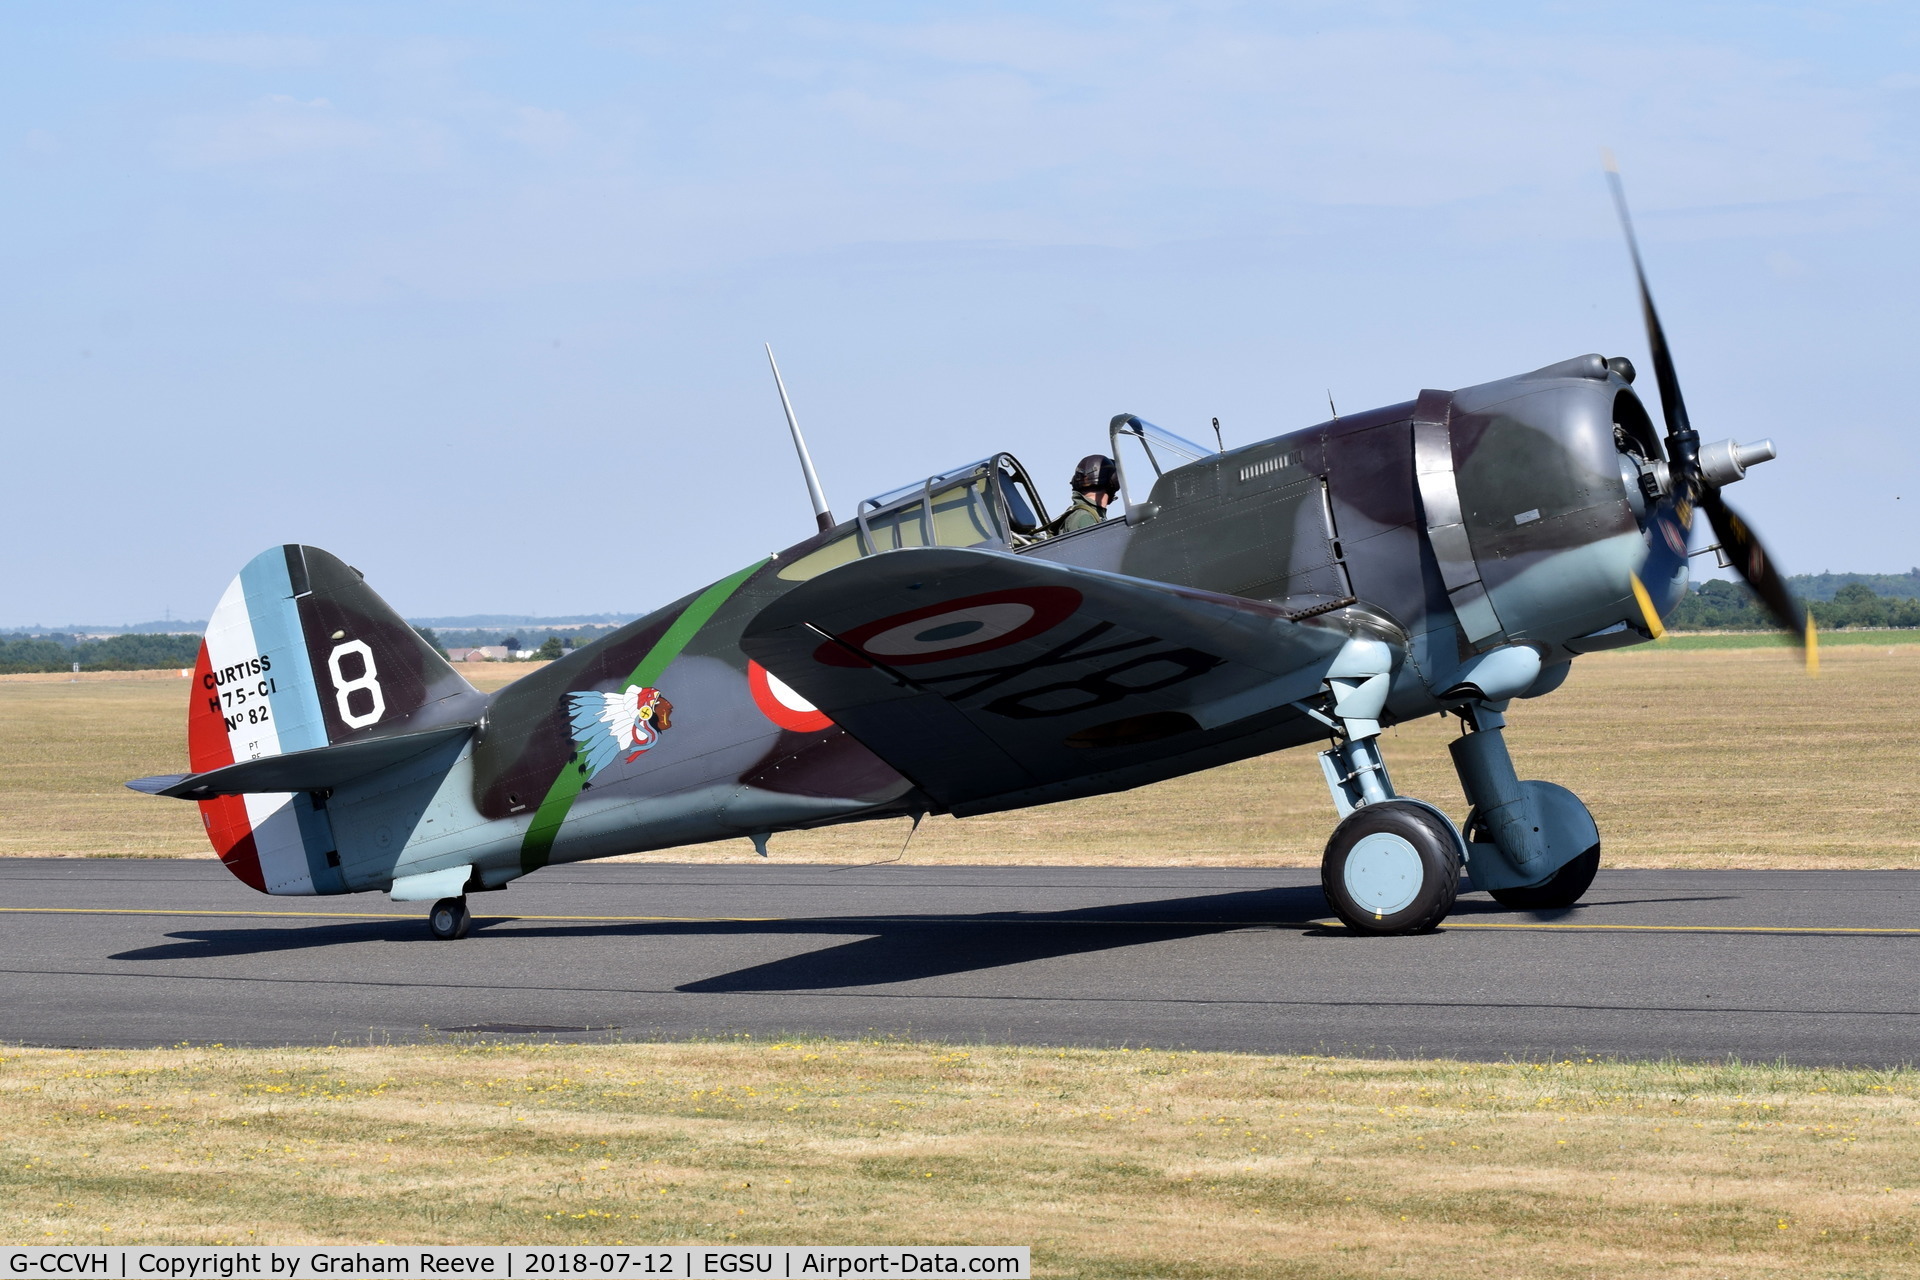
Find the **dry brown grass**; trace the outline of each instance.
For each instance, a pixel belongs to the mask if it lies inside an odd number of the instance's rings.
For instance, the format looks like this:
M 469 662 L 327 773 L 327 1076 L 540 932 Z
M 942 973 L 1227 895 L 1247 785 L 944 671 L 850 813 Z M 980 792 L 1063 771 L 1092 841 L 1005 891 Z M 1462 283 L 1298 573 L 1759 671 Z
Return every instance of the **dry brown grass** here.
M 1648 650 L 1585 658 L 1555 695 L 1515 706 L 1508 735 L 1522 776 L 1549 778 L 1575 789 L 1595 811 L 1610 865 L 1654 867 L 1920 867 L 1920 836 L 1911 817 L 1920 807 L 1920 645 L 1857 644 L 1827 649 L 1820 679 L 1808 680 L 1786 649 Z M 124 778 L 184 769 L 184 682 L 104 681 L 0 685 L 0 853 L 109 856 L 202 854 L 206 847 L 191 806 L 134 795 L 119 786 Z M 1181 865 L 1316 865 L 1333 817 L 1313 752 L 1302 748 L 1119 795 L 961 821 L 936 817 L 923 825 L 906 856 L 907 862 Z M 1457 725 L 1432 719 L 1391 730 L 1384 743 L 1399 791 L 1434 801 L 1459 818 L 1465 808 L 1444 747 Z M 906 823 L 887 822 L 780 835 L 772 843 L 777 859 L 808 862 L 874 861 L 898 855 Z M 658 861 L 741 861 L 754 857 L 747 840 L 646 855 Z M 469 677 L 490 684 L 525 673 L 525 666 L 479 667 Z
M 1920 1269 L 1920 1082 L 1913 1073 L 1593 1062 L 1478 1064 L 807 1041 L 587 1046 L 0 1052 L 0 1219 L 17 1242 L 503 1242 L 1030 1243 L 1043 1276 L 1896 1276 Z
M 140 795 L 123 787 L 129 778 L 186 771 L 186 718 L 191 683 L 171 670 L 132 672 L 37 673 L 0 675 L 0 856 L 212 857 L 196 806 Z M 544 664 L 477 664 L 464 670 L 475 687 L 492 690 Z

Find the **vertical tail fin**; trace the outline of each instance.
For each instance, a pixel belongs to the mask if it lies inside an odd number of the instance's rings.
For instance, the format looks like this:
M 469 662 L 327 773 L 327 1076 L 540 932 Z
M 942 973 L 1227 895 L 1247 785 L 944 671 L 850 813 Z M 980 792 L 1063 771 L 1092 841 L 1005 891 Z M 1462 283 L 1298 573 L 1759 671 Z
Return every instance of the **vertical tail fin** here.
M 347 566 L 326 551 L 289 543 L 256 556 L 228 586 L 213 614 L 198 657 L 188 728 L 190 764 L 196 774 L 242 761 L 479 718 L 487 701 Z M 266 893 L 300 894 L 337 892 L 344 888 L 323 795 L 302 793 L 234 796 L 199 802 L 210 838 L 221 859 L 241 880 Z

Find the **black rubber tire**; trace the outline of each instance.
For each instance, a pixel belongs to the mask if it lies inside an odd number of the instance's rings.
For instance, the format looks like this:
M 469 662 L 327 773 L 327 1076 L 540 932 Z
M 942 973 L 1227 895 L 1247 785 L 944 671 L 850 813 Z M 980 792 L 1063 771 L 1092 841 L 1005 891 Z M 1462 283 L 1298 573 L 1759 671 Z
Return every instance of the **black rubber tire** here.
M 472 921 L 464 897 L 442 899 L 436 902 L 430 912 L 428 922 L 430 931 L 437 940 L 456 940 L 466 937 Z
M 1511 909 L 1536 911 L 1565 909 L 1575 905 L 1592 884 L 1600 864 L 1601 854 L 1600 845 L 1596 843 L 1593 847 L 1566 863 L 1544 882 L 1531 886 L 1509 888 L 1488 891 L 1495 901 Z
M 1461 869 L 1458 836 L 1443 816 L 1421 804 L 1404 800 L 1389 800 L 1364 806 L 1346 817 L 1330 836 L 1322 861 L 1322 888 L 1334 912 L 1351 929 L 1366 934 L 1395 935 L 1419 933 L 1435 929 L 1451 910 L 1457 893 Z M 1364 839 L 1378 834 L 1396 837 L 1417 856 L 1418 881 L 1408 902 L 1389 912 L 1360 900 L 1348 874 L 1348 859 Z

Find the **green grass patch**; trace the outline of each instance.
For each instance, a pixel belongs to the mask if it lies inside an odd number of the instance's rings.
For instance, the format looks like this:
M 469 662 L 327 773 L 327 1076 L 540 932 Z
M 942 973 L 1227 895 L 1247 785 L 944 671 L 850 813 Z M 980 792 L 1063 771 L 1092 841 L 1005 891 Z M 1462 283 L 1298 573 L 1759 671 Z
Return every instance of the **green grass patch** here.
M 1630 652 L 1685 651 L 1703 649 L 1737 649 L 1797 647 L 1800 639 L 1781 631 L 1760 632 L 1726 632 L 1692 633 L 1670 632 L 1664 640 L 1619 651 Z M 1894 646 L 1920 643 L 1920 628 L 1889 630 L 1841 630 L 1820 632 L 1818 642 L 1821 647 L 1864 645 Z

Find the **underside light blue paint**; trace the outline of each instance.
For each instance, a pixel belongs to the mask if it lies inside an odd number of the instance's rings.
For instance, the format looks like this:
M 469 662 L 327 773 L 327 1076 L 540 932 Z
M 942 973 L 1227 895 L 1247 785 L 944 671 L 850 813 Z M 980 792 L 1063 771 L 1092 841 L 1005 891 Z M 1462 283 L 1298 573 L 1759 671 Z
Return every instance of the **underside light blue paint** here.
M 388 892 L 392 901 L 432 901 L 461 895 L 473 872 L 472 864 L 461 864 L 432 872 L 403 877 L 395 880 Z

